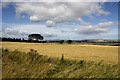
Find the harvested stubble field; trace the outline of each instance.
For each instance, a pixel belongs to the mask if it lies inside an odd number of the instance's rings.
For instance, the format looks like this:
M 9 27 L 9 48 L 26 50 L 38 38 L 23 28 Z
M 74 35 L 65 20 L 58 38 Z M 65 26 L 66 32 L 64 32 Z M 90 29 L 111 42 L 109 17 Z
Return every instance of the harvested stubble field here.
M 66 59 L 83 60 L 81 59 L 88 61 L 92 61 L 99 62 L 101 61 L 105 63 L 116 64 L 118 63 L 118 46 L 107 46 L 95 45 L 91 45 L 75 44 L 57 44 L 51 43 L 53 44 L 47 43 L 32 43 L 16 42 L 2 42 L 2 48 L 6 49 L 6 48 L 11 50 L 15 50 L 16 49 L 24 52 L 28 52 L 31 49 L 38 50 L 36 51 L 42 55 L 46 55 L 52 57 L 59 57 L 63 54 Z

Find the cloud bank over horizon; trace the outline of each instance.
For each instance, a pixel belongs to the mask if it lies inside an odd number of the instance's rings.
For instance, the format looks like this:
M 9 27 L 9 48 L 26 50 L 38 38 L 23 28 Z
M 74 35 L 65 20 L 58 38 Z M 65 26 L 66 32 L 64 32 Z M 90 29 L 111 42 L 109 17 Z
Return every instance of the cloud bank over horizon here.
M 116 25 L 116 21 L 108 18 L 113 14 L 113 13 L 107 9 L 105 7 L 106 4 L 103 2 L 77 2 L 79 3 L 75 2 L 24 2 L 18 3 L 20 2 L 10 3 L 5 3 L 3 2 L 2 6 L 2 10 L 6 9 L 11 6 L 14 7 L 14 12 L 16 13 L 13 13 L 16 18 L 17 16 L 19 20 L 20 19 L 22 18 L 24 20 L 29 21 L 29 25 L 27 24 L 22 24 L 22 26 L 20 26 L 16 25 L 21 23 L 17 22 L 19 23 L 10 23 L 15 25 L 11 27 L 5 27 L 2 25 L 4 27 L 3 30 L 3 34 L 4 36 L 8 35 L 17 36 L 17 35 L 22 36 L 22 35 L 27 36 L 28 34 L 35 33 L 39 33 L 43 35 L 47 39 L 53 39 L 66 38 L 68 37 L 72 39 L 84 39 L 84 37 L 89 38 L 98 38 L 98 36 L 101 36 L 101 38 L 105 38 L 106 35 L 110 35 L 112 33 L 117 36 L 117 32 L 113 32 L 118 28 L 113 28 L 118 25 Z M 100 18 L 104 16 L 109 16 L 106 18 Z M 6 24 L 4 21 L 2 22 Z M 95 21 L 98 20 L 99 18 L 99 21 Z M 4 20 L 4 15 L 3 18 Z M 9 15 L 8 13 L 7 15 Z M 106 38 L 107 40 L 107 37 Z

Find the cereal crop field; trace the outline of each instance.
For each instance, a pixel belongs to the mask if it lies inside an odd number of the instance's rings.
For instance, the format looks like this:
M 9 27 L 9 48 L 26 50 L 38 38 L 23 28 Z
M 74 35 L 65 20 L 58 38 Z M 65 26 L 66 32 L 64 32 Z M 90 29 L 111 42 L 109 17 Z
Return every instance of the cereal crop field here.
M 118 46 L 107 46 L 95 45 L 91 45 L 75 44 L 63 44 L 47 43 L 32 43 L 16 42 L 2 42 L 2 48 L 6 49 L 6 48 L 10 50 L 15 50 L 15 49 L 25 52 L 29 52 L 30 48 L 31 49 L 37 50 L 37 52 L 43 55 L 46 55 L 52 57 L 59 57 L 63 54 L 66 59 L 70 59 L 73 60 L 71 59 L 79 60 L 84 59 L 82 60 L 92 61 L 99 62 L 101 61 L 105 63 L 116 64 L 118 63 Z

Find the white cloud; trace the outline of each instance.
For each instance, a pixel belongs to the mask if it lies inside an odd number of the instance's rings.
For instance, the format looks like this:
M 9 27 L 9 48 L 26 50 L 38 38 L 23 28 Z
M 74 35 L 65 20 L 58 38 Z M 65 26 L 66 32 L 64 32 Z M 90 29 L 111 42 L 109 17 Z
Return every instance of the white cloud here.
M 7 35 L 16 36 L 23 36 L 23 37 L 29 34 L 24 31 L 17 30 L 13 28 L 3 28 L 2 33 L 3 36 L 9 36 Z
M 0 8 L 5 7 L 6 7 L 11 3 L 7 2 L 2 2 L 4 3 L 0 2 Z
M 48 32 L 46 32 L 42 34 L 44 35 L 42 36 L 47 37 L 56 37 L 58 35 Z
M 52 27 L 56 24 L 52 21 L 48 20 L 46 23 L 46 24 L 48 27 Z
M 119 0 L 88 0 L 90 1 L 86 0 L 46 0 L 48 1 L 44 0 L 2 0 L 2 2 L 102 2 L 111 1 L 114 2 Z
M 0 2 L 119 2 L 119 0 L 46 0 L 48 1 L 44 0 L 3 0 Z
M 80 23 L 80 24 L 85 26 L 86 24 L 86 26 L 91 24 L 89 23 L 84 21 L 80 18 L 78 18 L 78 20 Z
M 108 30 L 110 30 L 110 26 L 114 25 L 112 21 L 104 20 L 99 23 L 96 25 L 92 25 L 92 23 L 87 22 L 82 19 L 83 16 L 90 16 L 97 15 L 95 16 L 102 15 L 107 15 L 110 13 L 106 11 L 105 11 L 102 6 L 103 6 L 103 3 L 86 3 L 64 2 L 56 3 L 58 2 L 50 2 L 52 3 L 46 2 L 47 3 L 42 2 L 44 3 L 16 3 L 16 7 L 15 5 L 16 10 L 16 14 L 19 16 L 23 13 L 27 14 L 28 15 L 30 20 L 36 22 L 45 21 L 46 23 L 46 25 L 37 24 L 21 25 L 17 26 L 19 25 L 12 26 L 11 28 L 6 28 L 4 34 L 9 35 L 17 36 L 22 35 L 28 36 L 25 34 L 30 34 L 35 33 L 42 34 L 45 38 L 54 39 L 58 38 L 58 39 L 62 37 L 62 38 L 66 38 L 67 36 L 72 38 L 76 38 L 79 39 L 78 37 L 82 38 L 80 37 L 82 36 L 84 40 L 84 37 L 88 38 L 93 35 L 95 35 L 94 37 L 98 37 L 100 36 L 95 36 L 98 34 L 104 34 L 111 33 L 109 35 L 113 34 Z M 79 27 L 78 24 L 72 24 L 72 22 L 76 21 L 80 23 Z M 69 22 L 69 25 L 68 25 L 63 22 Z M 60 26 L 56 24 L 64 24 Z M 76 28 L 74 31 L 72 30 L 75 28 Z M 52 27 L 52 26 L 56 26 L 57 27 Z M 71 20 L 73 21 L 70 21 Z M 49 28 L 50 27 L 52 28 Z
M 118 29 L 116 27 L 114 31 L 114 29 L 111 29 L 110 25 L 111 27 L 114 23 L 110 21 L 107 22 L 102 22 L 96 25 L 91 25 L 84 27 L 86 26 L 81 27 L 78 25 L 77 24 L 74 28 L 74 25 L 70 25 L 69 27 L 61 27 L 59 26 L 55 27 L 51 27 L 51 28 L 44 26 L 46 25 L 34 24 L 23 24 L 25 25 L 15 24 L 11 25 L 12 27 L 7 26 L 5 25 L 6 27 L 3 26 L 2 34 L 4 34 L 4 36 L 11 37 L 11 36 L 17 38 L 15 37 L 19 38 L 23 38 L 27 39 L 28 35 L 31 34 L 35 33 L 36 34 L 40 34 L 45 37 L 44 38 L 45 40 L 64 39 L 97 39 L 101 38 L 101 39 L 105 38 L 103 39 L 112 38 L 110 39 L 114 38 L 116 39 L 118 32 L 117 33 Z M 76 29 L 73 32 L 73 30 L 75 27 Z M 100 35 L 100 34 L 104 34 L 105 35 Z
M 109 22 L 102 22 L 97 25 L 96 24 L 96 28 L 107 28 L 111 26 L 113 26 L 113 22 L 111 21 L 107 21 Z
M 75 32 L 79 34 L 90 35 L 94 35 L 103 34 L 109 32 L 110 32 L 110 27 L 113 26 L 114 23 L 111 21 L 107 21 L 109 22 L 103 22 L 96 25 L 90 25 L 81 29 L 77 28 L 74 30 Z
M 82 23 L 83 21 L 81 17 L 84 16 L 89 16 L 94 14 L 95 15 L 107 15 L 110 13 L 104 10 L 103 9 L 102 7 L 103 3 L 96 3 L 92 2 L 94 3 L 90 2 L 92 3 L 85 2 L 87 3 L 77 2 L 79 3 L 75 2 L 39 2 L 35 3 L 35 2 L 33 3 L 16 3 L 16 14 L 19 15 L 23 13 L 27 13 L 25 14 L 29 15 L 31 21 L 35 21 L 33 22 L 40 21 L 46 21 L 48 27 L 50 27 L 56 24 L 61 23 L 66 21 L 75 20 L 81 19 Z
M 13 24 L 11 28 L 11 26 L 7 27 L 3 27 L 5 26 L 3 25 L 2 33 L 3 37 L 12 37 L 10 36 L 14 37 L 23 38 L 27 38 L 29 34 L 35 34 L 33 33 L 38 34 L 40 34 L 46 38 L 44 39 L 49 38 L 49 39 L 55 37 L 56 37 L 61 34 L 59 29 L 57 29 L 49 28 L 44 25 L 35 24 L 31 24 L 27 25 L 28 24 L 21 25 L 17 24 Z
M 103 10 L 99 10 L 97 13 L 99 14 L 97 15 L 109 15 L 110 13 Z
M 30 16 L 30 20 L 33 21 L 39 21 L 38 17 L 34 15 L 32 16 Z

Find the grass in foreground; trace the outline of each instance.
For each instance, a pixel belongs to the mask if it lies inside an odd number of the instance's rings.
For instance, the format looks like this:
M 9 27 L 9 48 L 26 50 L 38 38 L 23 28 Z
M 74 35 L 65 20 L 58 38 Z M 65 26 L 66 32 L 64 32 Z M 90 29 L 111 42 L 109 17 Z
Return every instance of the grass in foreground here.
M 2 49 L 3 54 L 2 55 L 2 64 L 3 70 L 2 68 L 3 75 L 2 73 L 3 78 L 118 78 L 118 66 L 117 64 L 111 65 L 113 64 L 105 64 L 101 62 L 97 63 L 93 61 L 89 61 L 81 60 L 80 61 L 74 60 L 64 59 L 64 55 L 60 55 L 62 56 L 59 58 L 50 57 L 38 54 L 36 50 L 30 49 L 31 50 L 27 53 L 16 50 L 15 51 L 11 51 L 7 49 Z

